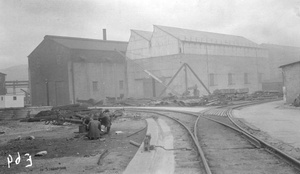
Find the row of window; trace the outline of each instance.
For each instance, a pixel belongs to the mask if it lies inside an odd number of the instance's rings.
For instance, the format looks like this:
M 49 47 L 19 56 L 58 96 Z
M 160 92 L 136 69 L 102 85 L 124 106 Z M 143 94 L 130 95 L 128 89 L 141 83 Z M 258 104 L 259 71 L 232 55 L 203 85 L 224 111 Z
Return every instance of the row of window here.
M 92 82 L 93 92 L 95 92 L 99 91 L 98 81 L 94 81 Z M 124 82 L 125 81 L 121 80 L 119 82 L 119 90 L 123 90 L 124 88 Z
M 17 100 L 17 96 L 13 96 L 13 100 Z M 1 96 L 1 101 L 5 100 L 3 99 L 5 98 Z
M 209 74 L 209 86 L 216 86 L 217 84 L 216 74 L 211 74 L 213 73 Z M 228 85 L 233 85 L 235 84 L 234 79 L 234 74 L 230 73 L 228 73 Z M 244 84 L 250 84 L 249 75 L 248 73 L 244 73 Z M 258 83 L 262 83 L 262 73 L 258 73 Z

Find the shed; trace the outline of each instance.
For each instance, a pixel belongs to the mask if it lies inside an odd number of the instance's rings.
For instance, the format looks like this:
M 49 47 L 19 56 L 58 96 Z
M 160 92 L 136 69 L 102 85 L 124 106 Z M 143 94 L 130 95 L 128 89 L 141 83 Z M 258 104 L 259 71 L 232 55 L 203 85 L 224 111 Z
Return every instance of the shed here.
M 282 69 L 284 88 L 285 88 L 284 93 L 286 101 L 286 103 L 293 103 L 293 102 L 295 99 L 300 93 L 300 61 L 296 61 L 298 62 L 295 62 L 283 65 L 278 68 L 280 68 Z
M 25 95 L 23 94 L 8 94 L 4 95 L 0 95 L 0 108 L 17 108 L 24 107 L 24 101 Z
M 82 38 L 58 36 L 52 36 L 46 35 L 43 40 L 33 51 L 28 57 L 29 67 L 29 76 L 31 91 L 32 106 L 57 106 L 71 104 L 84 100 L 97 102 L 108 97 L 116 98 L 124 96 L 126 91 L 125 79 L 126 75 L 125 62 L 125 58 L 119 53 L 121 52 L 125 53 L 127 45 L 127 42 L 117 41 L 101 40 Z

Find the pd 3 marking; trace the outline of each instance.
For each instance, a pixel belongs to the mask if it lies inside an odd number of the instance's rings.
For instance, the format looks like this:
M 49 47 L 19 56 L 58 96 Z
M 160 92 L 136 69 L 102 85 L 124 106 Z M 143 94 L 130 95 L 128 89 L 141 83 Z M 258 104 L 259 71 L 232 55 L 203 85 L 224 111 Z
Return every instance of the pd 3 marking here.
M 17 153 L 18 155 L 16 159 L 15 160 L 14 162 L 13 157 L 9 154 L 7 158 L 8 166 L 8 168 L 12 167 L 10 165 L 11 163 L 15 162 L 16 166 L 17 165 L 21 162 L 21 157 L 18 151 Z M 23 156 L 28 158 L 25 160 L 29 162 L 29 164 L 24 167 L 31 167 L 32 165 L 32 159 L 30 154 L 28 153 L 27 153 Z

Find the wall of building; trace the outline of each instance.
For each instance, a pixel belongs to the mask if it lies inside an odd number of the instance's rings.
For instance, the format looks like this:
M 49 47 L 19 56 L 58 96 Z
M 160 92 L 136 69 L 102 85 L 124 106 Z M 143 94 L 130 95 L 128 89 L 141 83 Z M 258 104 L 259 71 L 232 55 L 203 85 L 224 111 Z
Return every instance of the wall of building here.
M 54 106 L 69 104 L 70 102 L 68 90 L 68 72 L 67 63 L 70 57 L 70 50 L 55 42 L 49 39 L 45 39 L 29 57 L 28 55 L 29 69 L 29 73 L 31 93 L 32 105 L 35 106 L 47 106 L 47 92 L 49 96 L 49 105 Z M 48 85 L 48 91 L 46 90 Z
M 124 64 L 99 63 L 79 62 L 74 62 L 74 73 L 75 79 L 74 83 L 75 87 L 75 93 L 76 99 L 82 100 L 86 100 L 93 99 L 97 101 L 104 99 L 107 97 L 112 97 L 117 98 L 121 96 L 121 95 L 125 96 L 125 83 L 124 81 L 125 77 Z
M 69 89 L 71 98 L 73 97 L 73 91 L 73 82 L 74 85 L 75 101 L 80 100 L 87 100 L 92 99 L 95 101 L 99 101 L 104 99 L 107 97 L 117 98 L 125 95 L 126 90 L 125 77 L 126 76 L 125 69 L 125 58 L 118 53 L 114 51 L 107 51 L 85 50 L 73 50 L 72 53 L 72 57 L 73 65 L 71 61 L 69 67 L 73 67 L 74 71 L 69 70 L 69 86 L 72 87 Z M 72 80 L 72 76 L 74 76 L 74 83 Z
M 129 40 L 130 44 L 128 44 L 127 49 L 126 56 L 130 58 L 131 59 L 136 59 L 145 58 L 149 56 L 150 54 L 149 49 L 148 49 L 150 45 L 150 41 L 141 36 L 133 31 L 131 31 L 131 35 Z
M 283 67 L 284 75 L 284 85 L 286 88 L 286 102 L 289 103 L 293 103 L 294 99 L 300 94 L 300 63 L 296 63 L 298 64 L 294 64 Z
M 243 47 L 219 44 L 209 44 L 194 42 L 183 42 L 183 46 L 184 48 L 183 53 L 190 54 L 199 54 L 218 55 L 229 56 L 248 57 L 266 57 L 269 55 L 268 54 L 267 50 L 257 47 Z
M 265 91 L 277 91 L 281 92 L 283 89 L 283 82 L 263 82 L 262 85 L 262 90 Z
M 153 34 L 151 40 L 151 44 L 149 48 L 150 52 L 150 56 L 147 57 L 156 57 L 160 56 L 171 55 L 180 53 L 180 45 L 179 40 L 167 33 L 159 28 L 155 26 L 154 25 L 154 29 Z
M 5 79 L 6 75 L 1 73 L 0 74 L 0 95 L 5 95 L 7 91 L 6 92 L 5 83 Z
M 20 107 L 24 107 L 24 99 L 25 95 L 1 95 L 0 98 L 0 107 L 3 108 L 11 108 Z
M 4 95 L 1 95 L 0 98 L 0 108 L 5 108 L 5 99 Z
M 221 69 L 223 68 L 222 63 L 224 64 L 225 72 L 230 72 L 228 68 L 238 69 L 240 68 L 235 66 L 238 66 L 247 68 L 248 74 L 251 70 L 254 77 L 251 78 L 256 78 L 260 82 L 264 81 L 264 79 L 268 79 L 270 75 L 269 73 L 269 69 L 267 68 L 268 64 L 268 52 L 266 49 L 258 47 L 250 47 L 234 46 L 219 44 L 209 44 L 193 42 L 183 42 L 184 48 L 184 54 L 191 54 L 204 55 L 212 62 L 213 66 L 215 61 L 221 66 L 216 66 Z M 208 69 L 214 69 L 214 67 L 208 67 Z M 257 74 L 253 74 L 255 69 Z
M 178 54 L 180 51 L 180 45 L 178 39 L 177 39 L 158 28 L 154 26 L 154 31 L 152 37 L 150 41 L 142 37 L 133 31 L 131 33 L 128 46 L 127 48 L 126 55 L 128 57 L 131 59 L 141 59 L 150 57 L 154 57 L 167 55 Z
M 300 60 L 300 48 L 298 47 L 294 47 L 278 45 L 266 44 L 262 44 L 261 46 L 268 51 L 268 62 L 266 68 L 269 72 L 269 78 L 266 79 L 266 82 L 283 82 L 282 76 L 282 72 L 279 66 L 295 62 Z
M 207 43 L 195 41 L 185 41 L 179 40 L 172 35 L 164 31 L 158 27 L 154 26 L 154 30 L 152 36 L 150 44 L 143 37 L 138 37 L 133 33 L 128 45 L 128 54 L 129 59 L 133 50 L 140 50 L 140 54 L 132 55 L 135 63 L 128 61 L 128 74 L 129 96 L 138 98 L 151 96 L 151 90 L 144 86 L 149 86 L 148 79 L 151 77 L 143 71 L 146 70 L 163 80 L 166 85 L 179 68 L 185 63 L 189 64 L 211 92 L 217 89 L 241 89 L 248 88 L 250 93 L 262 89 L 262 82 L 270 77 L 270 73 L 268 68 L 265 67 L 268 65 L 268 51 L 256 44 L 239 46 L 227 45 L 223 43 Z M 181 72 L 172 83 L 167 93 L 171 91 L 176 91 L 181 94 L 186 90 L 185 77 L 185 73 Z M 188 81 L 187 87 L 198 86 L 201 94 L 206 94 L 206 91 L 190 71 L 187 71 Z M 245 39 L 247 43 L 249 42 Z
M 183 63 L 189 64 L 190 66 L 211 92 L 217 89 L 237 89 L 248 88 L 250 93 L 261 89 L 262 87 L 259 79 L 258 72 L 262 71 L 262 67 L 257 66 L 258 58 L 248 57 L 230 56 L 210 55 L 180 54 L 167 56 L 136 60 L 134 61 L 141 65 L 155 75 L 161 78 L 166 79 L 165 83 L 168 83 L 173 75 L 174 75 Z M 132 63 L 128 63 L 129 96 L 139 98 L 147 96 L 149 95 L 145 93 L 142 80 L 150 77 L 139 67 Z M 181 94 L 185 91 L 185 75 L 182 70 L 170 85 L 171 89 Z M 207 94 L 206 90 L 202 86 L 190 71 L 188 71 L 188 87 L 197 85 L 200 91 L 200 94 Z M 213 74 L 214 78 L 214 84 L 210 84 L 210 74 Z M 232 75 L 232 80 L 230 84 L 228 78 L 230 72 Z M 245 85 L 245 73 L 247 73 L 248 81 Z M 171 91 L 168 89 L 167 93 Z

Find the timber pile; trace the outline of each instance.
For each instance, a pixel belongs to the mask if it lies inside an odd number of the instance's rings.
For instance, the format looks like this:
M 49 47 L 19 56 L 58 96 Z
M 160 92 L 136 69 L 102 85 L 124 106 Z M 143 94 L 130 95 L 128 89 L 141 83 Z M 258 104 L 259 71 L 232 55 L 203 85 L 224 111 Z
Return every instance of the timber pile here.
M 88 110 L 88 108 L 80 105 L 78 104 L 72 104 L 74 105 L 69 105 L 54 107 L 51 110 L 43 111 L 40 112 L 34 116 L 20 121 L 36 122 L 48 120 L 54 120 L 58 118 L 61 118 L 71 120 L 75 118 L 76 119 L 81 119 L 75 115 L 79 112 Z
M 61 123 L 65 122 L 69 122 L 79 124 L 81 124 L 83 119 L 87 117 L 90 117 L 97 113 L 102 112 L 102 109 L 95 109 L 91 110 L 84 106 L 77 104 L 73 104 L 75 105 L 68 105 L 56 107 L 54 107 L 50 110 L 46 111 L 42 111 L 35 115 L 35 116 L 22 120 L 24 123 L 24 121 L 29 122 L 50 121 L 56 120 L 57 122 L 61 122 Z M 117 110 L 113 111 L 115 112 L 110 112 L 110 115 L 112 119 L 116 119 L 115 118 L 123 115 L 123 111 L 124 110 L 121 109 Z

